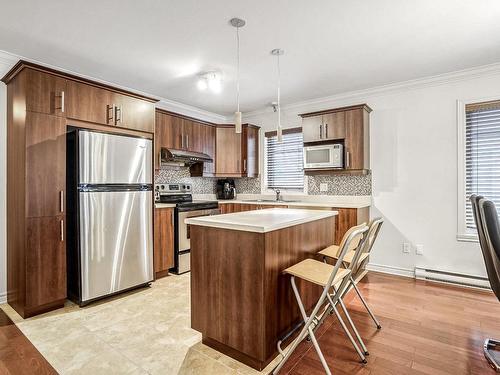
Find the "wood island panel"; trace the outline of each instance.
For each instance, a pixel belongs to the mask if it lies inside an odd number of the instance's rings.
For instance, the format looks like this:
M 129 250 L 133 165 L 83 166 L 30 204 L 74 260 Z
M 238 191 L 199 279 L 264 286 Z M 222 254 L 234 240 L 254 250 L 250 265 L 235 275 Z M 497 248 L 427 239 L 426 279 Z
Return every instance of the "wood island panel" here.
M 282 274 L 284 269 L 304 259 L 314 257 L 316 253 L 334 242 L 334 226 L 335 216 L 266 233 L 249 232 L 191 225 L 191 326 L 202 333 L 203 343 L 256 369 L 261 370 L 277 355 L 276 345 L 279 338 L 300 320 L 299 311 L 291 289 L 289 277 Z M 306 306 L 310 309 L 321 294 L 321 288 L 308 283 L 303 284 L 299 282 L 298 286 Z

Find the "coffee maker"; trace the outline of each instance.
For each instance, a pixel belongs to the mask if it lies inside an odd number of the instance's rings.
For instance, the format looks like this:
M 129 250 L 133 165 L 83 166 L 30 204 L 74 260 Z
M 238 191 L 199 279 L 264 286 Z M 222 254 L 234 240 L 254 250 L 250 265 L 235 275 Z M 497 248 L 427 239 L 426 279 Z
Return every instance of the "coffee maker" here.
M 217 199 L 225 200 L 234 199 L 236 194 L 235 184 L 233 179 L 219 179 L 218 181 L 217 179 L 216 191 Z

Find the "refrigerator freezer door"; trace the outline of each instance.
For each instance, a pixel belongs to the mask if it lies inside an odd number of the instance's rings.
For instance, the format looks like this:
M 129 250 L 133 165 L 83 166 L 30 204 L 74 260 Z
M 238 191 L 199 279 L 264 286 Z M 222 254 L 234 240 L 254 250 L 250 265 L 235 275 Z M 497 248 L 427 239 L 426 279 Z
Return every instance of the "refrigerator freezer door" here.
M 79 184 L 152 184 L 152 141 L 148 139 L 102 133 L 81 130 L 79 133 Z
M 80 225 L 81 293 L 82 302 L 130 288 L 153 280 L 152 191 L 136 191 L 132 192 L 79 192 L 80 213 Z

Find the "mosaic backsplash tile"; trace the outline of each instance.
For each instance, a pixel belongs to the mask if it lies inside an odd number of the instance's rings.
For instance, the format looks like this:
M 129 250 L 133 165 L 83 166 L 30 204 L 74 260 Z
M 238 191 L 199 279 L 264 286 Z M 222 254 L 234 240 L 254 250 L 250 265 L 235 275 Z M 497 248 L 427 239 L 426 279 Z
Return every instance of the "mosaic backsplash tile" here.
M 355 176 L 347 175 L 325 175 L 309 176 L 307 177 L 308 189 L 308 195 L 351 195 L 356 196 L 371 195 L 372 191 L 372 187 L 371 172 L 366 175 Z M 328 183 L 328 192 L 320 192 L 320 183 Z
M 182 168 L 178 170 L 163 169 L 155 172 L 155 183 L 190 183 L 192 186 L 193 194 L 216 194 L 216 182 L 218 178 L 196 177 L 191 177 L 188 168 Z M 261 189 L 260 178 L 240 178 L 235 179 L 236 191 L 241 194 L 261 194 Z
M 372 186 L 371 173 L 359 176 L 339 175 L 307 176 L 308 195 L 343 195 L 356 196 L 371 195 Z M 191 183 L 194 194 L 215 194 L 217 178 L 197 177 L 191 177 L 188 168 L 182 168 L 178 170 L 163 169 L 155 172 L 155 183 Z M 236 191 L 240 194 L 261 194 L 261 178 L 235 178 Z M 328 192 L 320 192 L 320 183 L 328 183 Z

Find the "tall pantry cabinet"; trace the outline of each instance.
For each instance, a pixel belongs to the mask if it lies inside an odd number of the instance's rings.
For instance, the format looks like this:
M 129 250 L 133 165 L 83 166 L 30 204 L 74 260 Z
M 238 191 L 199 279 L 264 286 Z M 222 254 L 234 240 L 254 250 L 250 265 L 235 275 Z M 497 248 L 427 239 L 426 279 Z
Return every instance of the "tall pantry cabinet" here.
M 8 302 L 19 314 L 25 318 L 63 305 L 66 298 L 65 192 L 66 188 L 66 125 L 64 115 L 64 93 L 65 79 L 29 69 L 24 69 L 11 80 L 6 82 L 8 86 L 7 95 L 7 274 Z

